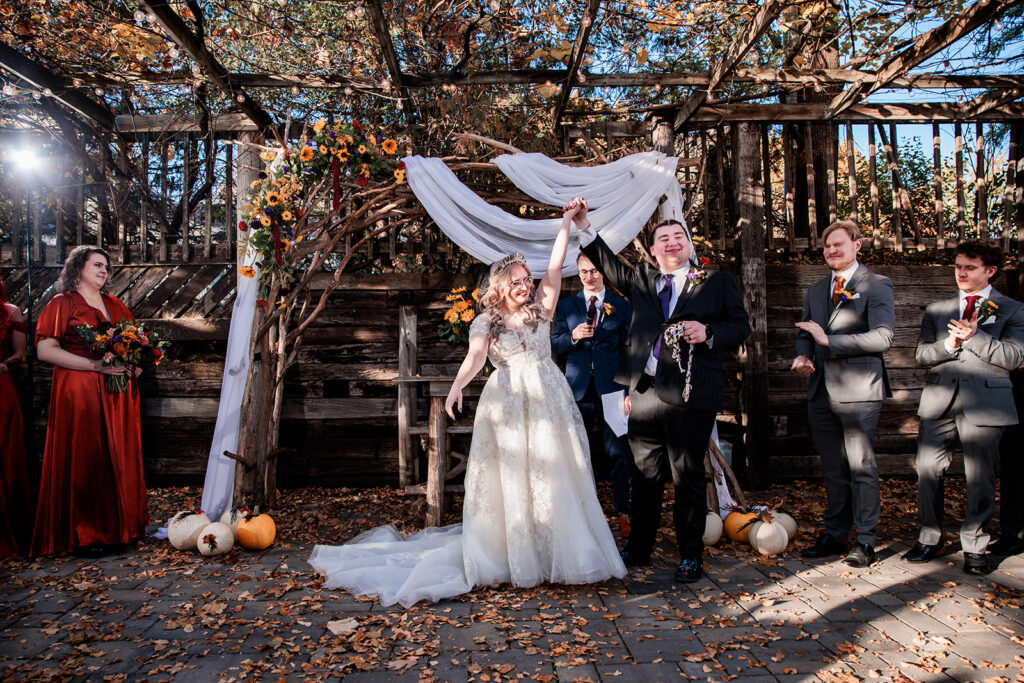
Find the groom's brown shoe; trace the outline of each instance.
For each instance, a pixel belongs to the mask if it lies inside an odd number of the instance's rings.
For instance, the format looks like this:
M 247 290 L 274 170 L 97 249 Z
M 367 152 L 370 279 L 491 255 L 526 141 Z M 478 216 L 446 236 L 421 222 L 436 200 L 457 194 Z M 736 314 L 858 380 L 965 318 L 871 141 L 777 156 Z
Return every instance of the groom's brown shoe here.
M 618 523 L 620 534 L 623 539 L 628 539 L 631 532 L 631 520 L 628 514 L 618 514 Z

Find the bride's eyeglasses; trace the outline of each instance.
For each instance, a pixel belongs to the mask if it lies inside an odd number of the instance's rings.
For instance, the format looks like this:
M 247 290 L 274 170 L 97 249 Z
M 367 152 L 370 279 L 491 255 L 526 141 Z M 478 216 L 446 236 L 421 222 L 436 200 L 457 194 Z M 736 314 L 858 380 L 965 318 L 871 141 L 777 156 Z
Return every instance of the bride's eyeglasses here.
M 533 284 L 534 280 L 532 277 L 526 277 L 521 279 L 510 282 L 509 287 L 512 290 L 517 289 L 521 286 L 526 286 L 527 288 L 531 288 Z

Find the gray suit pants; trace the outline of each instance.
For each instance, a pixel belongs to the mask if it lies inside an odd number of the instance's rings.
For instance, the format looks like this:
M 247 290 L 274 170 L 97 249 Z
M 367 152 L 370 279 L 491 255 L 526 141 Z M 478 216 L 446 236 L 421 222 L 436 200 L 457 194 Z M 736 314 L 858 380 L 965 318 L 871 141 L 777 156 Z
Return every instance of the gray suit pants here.
M 818 395 L 808 401 L 808 412 L 813 438 L 820 456 L 826 491 L 827 503 L 824 521 L 825 532 L 844 543 L 851 529 L 855 529 L 857 542 L 874 546 L 880 511 L 879 480 L 873 444 L 882 401 L 872 401 L 843 403 L 833 400 L 826 391 L 819 391 Z
M 966 482 L 966 509 L 960 533 L 963 552 L 985 553 L 990 537 L 983 527 L 994 510 L 996 478 L 996 465 L 999 455 L 999 445 L 1003 427 L 973 425 L 965 419 L 962 409 L 960 392 L 956 391 L 949 407 L 939 419 L 921 419 L 916 465 L 918 476 L 918 508 L 921 526 L 918 541 L 927 545 L 938 545 L 942 538 L 942 520 L 944 512 L 944 476 L 952 460 L 954 439 L 959 435 L 964 455 Z

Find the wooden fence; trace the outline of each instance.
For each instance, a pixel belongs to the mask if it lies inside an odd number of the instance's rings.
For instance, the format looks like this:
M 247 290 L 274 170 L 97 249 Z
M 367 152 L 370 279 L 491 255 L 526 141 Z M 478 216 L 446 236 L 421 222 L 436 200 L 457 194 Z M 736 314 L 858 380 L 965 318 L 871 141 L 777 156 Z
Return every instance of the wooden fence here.
M 402 306 L 416 307 L 419 374 L 428 375 L 455 371 L 465 349 L 439 340 L 435 329 L 448 305 L 443 299 L 453 286 L 477 284 L 472 276 L 398 274 L 373 276 L 345 276 L 330 304 L 306 338 L 300 361 L 288 376 L 281 444 L 290 450 L 281 456 L 279 475 L 281 485 L 398 483 L 397 385 L 391 379 L 398 374 L 399 311 Z M 158 277 L 153 267 L 118 268 L 111 286 L 139 316 L 164 329 L 175 343 L 175 359 L 143 378 L 145 463 L 150 484 L 201 483 L 216 416 L 234 280 L 233 269 L 221 269 L 221 278 L 211 277 L 202 266 L 162 267 L 164 284 L 176 276 L 182 280 L 161 306 L 154 292 L 139 301 L 133 286 Z M 776 479 L 813 475 L 819 471 L 806 417 L 806 379 L 789 371 L 804 291 L 826 272 L 824 266 L 768 266 L 769 369 L 771 434 L 771 470 Z M 872 269 L 894 280 L 897 306 L 895 345 L 886 357 L 895 396 L 883 406 L 877 442 L 881 470 L 886 474 L 911 475 L 917 428 L 916 407 L 926 371 L 916 366 L 913 353 L 924 305 L 955 290 L 950 266 L 877 266 Z M 50 370 L 38 362 L 34 369 L 34 419 L 39 450 L 43 445 Z M 719 420 L 735 424 L 739 410 L 739 367 L 731 357 L 726 367 L 726 407 Z M 24 269 L 2 272 L 19 303 Z M 185 307 L 188 292 L 201 286 L 209 292 Z M 41 269 L 35 276 L 42 283 L 53 278 L 55 269 Z M 420 416 L 426 416 L 426 404 L 421 396 L 417 402 Z M 574 279 L 565 281 L 567 295 L 578 286 Z M 1006 292 L 1002 276 L 996 287 Z

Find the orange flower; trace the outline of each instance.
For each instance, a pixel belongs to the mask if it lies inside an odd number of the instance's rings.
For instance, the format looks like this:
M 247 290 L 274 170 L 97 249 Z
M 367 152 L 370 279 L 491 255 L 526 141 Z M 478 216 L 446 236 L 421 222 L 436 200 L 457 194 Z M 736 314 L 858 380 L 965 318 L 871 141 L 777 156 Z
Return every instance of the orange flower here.
M 272 223 L 271 219 L 268 216 L 264 215 L 260 217 L 260 219 L 261 224 L 265 227 L 270 227 Z
M 284 211 L 283 211 L 281 216 L 282 220 L 287 221 L 291 221 L 292 219 L 292 214 L 290 211 L 286 210 Z
M 271 191 L 267 193 L 265 198 L 268 205 L 272 206 L 276 205 L 281 202 L 281 197 L 279 193 L 275 191 Z
M 397 144 L 395 140 L 391 139 L 385 139 L 381 146 L 382 150 L 387 154 L 394 154 L 397 149 Z
M 314 124 L 313 128 L 316 133 L 320 132 L 326 127 L 327 123 L 325 119 L 321 118 Z
M 255 271 L 253 267 L 249 266 L 246 266 L 239 269 L 240 274 L 246 277 L 251 278 L 255 276 Z
M 394 171 L 394 176 L 397 183 L 402 184 L 406 182 L 406 170 L 399 169 Z
M 314 156 L 314 152 L 312 148 L 308 146 L 304 146 L 301 151 L 299 155 L 300 161 L 307 162 L 312 160 Z
M 329 152 L 328 148 L 324 145 L 319 145 L 319 150 L 322 155 L 327 155 Z
M 472 309 L 468 309 L 463 312 L 460 317 L 463 322 L 470 322 L 475 318 L 475 313 Z

